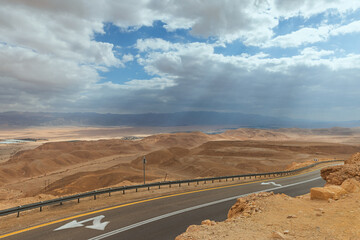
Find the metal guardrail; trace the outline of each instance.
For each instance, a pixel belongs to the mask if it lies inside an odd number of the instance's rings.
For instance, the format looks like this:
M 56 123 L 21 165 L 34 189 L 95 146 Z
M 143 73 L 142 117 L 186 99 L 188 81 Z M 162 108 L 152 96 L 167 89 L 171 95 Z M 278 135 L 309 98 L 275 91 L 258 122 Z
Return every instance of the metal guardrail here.
M 245 178 L 269 177 L 273 176 L 273 177 L 290 175 L 294 173 L 302 171 L 323 163 L 336 162 L 345 161 L 343 160 L 331 160 L 327 161 L 317 162 L 316 163 L 297 169 L 286 171 L 271 172 L 263 173 L 247 174 L 215 177 L 185 180 L 171 181 L 151 183 L 147 184 L 126 186 L 97 190 L 58 198 L 34 203 L 2 210 L 0 210 L 0 216 L 3 216 L 16 213 L 18 218 L 21 212 L 34 209 L 39 208 L 41 213 L 43 207 L 50 205 L 58 204 L 62 205 L 63 202 L 74 200 L 77 200 L 79 204 L 81 198 L 90 197 L 94 197 L 95 200 L 97 195 L 105 194 L 109 194 L 109 196 L 114 192 L 123 192 L 124 195 L 127 190 L 131 190 L 135 189 L 137 193 L 137 190 L 143 188 L 148 188 L 149 191 L 151 187 L 155 187 L 162 188 L 160 187 L 166 185 L 170 186 L 177 184 L 180 188 L 181 184 L 188 184 L 196 182 L 198 185 L 201 181 L 205 183 L 211 180 L 212 184 L 216 179 L 220 182 L 225 179 L 227 182 L 229 178 L 233 180 L 238 177 L 239 181 L 242 178 L 247 179 Z

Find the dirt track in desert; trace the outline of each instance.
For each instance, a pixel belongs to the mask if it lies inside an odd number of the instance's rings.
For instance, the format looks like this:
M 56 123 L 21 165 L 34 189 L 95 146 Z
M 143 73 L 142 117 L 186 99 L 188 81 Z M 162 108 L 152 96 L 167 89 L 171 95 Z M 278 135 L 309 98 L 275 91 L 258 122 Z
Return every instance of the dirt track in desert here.
M 32 143 L 27 143 L 8 146 L 1 145 L 2 161 L 0 165 L 0 205 L 2 209 L 15 205 L 36 201 L 41 196 L 42 200 L 58 196 L 82 192 L 105 187 L 137 184 L 143 182 L 142 159 L 146 155 L 147 163 L 147 181 L 158 181 L 261 172 L 280 170 L 296 167 L 293 162 L 311 162 L 314 158 L 321 159 L 346 159 L 352 154 L 360 151 L 360 145 L 357 144 L 360 136 L 359 129 L 346 129 L 340 128 L 313 130 L 293 129 L 266 130 L 258 129 L 245 129 L 229 130 L 219 134 L 207 134 L 200 132 L 150 134 L 151 130 L 131 130 L 132 136 L 141 136 L 145 138 L 124 138 L 129 140 L 124 140 L 120 138 L 131 135 L 122 129 L 76 129 L 71 130 L 58 129 L 42 130 L 36 136 L 36 128 L 32 133 L 29 129 L 18 131 L 18 135 L 28 131 L 28 137 L 48 139 Z

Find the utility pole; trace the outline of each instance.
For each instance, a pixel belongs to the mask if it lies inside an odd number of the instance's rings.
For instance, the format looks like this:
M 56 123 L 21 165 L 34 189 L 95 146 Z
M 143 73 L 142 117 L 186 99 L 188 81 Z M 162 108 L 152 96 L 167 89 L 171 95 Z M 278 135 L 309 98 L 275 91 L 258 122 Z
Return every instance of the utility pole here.
M 146 159 L 144 155 L 143 162 L 143 171 L 144 183 L 145 185 L 145 171 Z

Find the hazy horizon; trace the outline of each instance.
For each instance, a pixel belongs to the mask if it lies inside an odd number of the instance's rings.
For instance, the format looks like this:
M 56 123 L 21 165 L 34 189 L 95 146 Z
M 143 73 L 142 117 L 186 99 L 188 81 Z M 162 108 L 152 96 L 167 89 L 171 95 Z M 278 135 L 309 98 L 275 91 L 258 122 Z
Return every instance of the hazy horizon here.
M 202 111 L 192 112 L 158 113 L 128 114 L 102 114 L 91 112 L 84 113 L 80 112 L 67 113 L 51 112 L 16 112 L 0 112 L 0 127 L 27 127 L 46 126 L 50 127 L 57 126 L 88 126 L 99 127 L 103 126 L 114 127 L 119 126 L 140 127 L 155 127 L 198 126 L 199 130 L 203 126 L 215 126 L 222 128 L 249 128 L 268 129 L 291 128 L 307 128 L 311 129 L 320 128 L 331 128 L 336 127 L 351 128 L 360 126 L 360 120 L 348 121 L 313 121 L 298 119 L 279 117 L 274 117 L 252 114 L 221 112 L 206 112 Z

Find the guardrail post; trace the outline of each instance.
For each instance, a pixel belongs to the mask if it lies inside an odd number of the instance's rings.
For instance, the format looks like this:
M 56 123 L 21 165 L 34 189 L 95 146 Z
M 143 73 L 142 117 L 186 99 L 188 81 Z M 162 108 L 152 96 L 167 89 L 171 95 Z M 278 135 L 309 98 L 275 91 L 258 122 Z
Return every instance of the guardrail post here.
M 197 181 L 197 185 L 199 185 L 199 181 Z
M 94 200 L 96 200 L 96 195 L 94 195 Z
M 109 192 L 109 196 L 111 196 L 111 192 Z
M 20 215 L 20 211 L 17 212 L 17 217 L 21 216 Z
M 60 201 L 60 205 L 63 205 L 62 201 L 61 203 Z
M 78 198 L 78 203 L 80 203 L 80 198 Z
M 205 179 L 204 184 L 206 184 L 206 180 Z
M 228 180 L 227 177 L 226 179 L 225 177 L 227 183 Z
M 136 192 L 138 192 L 138 188 L 136 188 Z
M 233 176 L 232 181 L 234 181 L 234 177 Z
M 214 180 L 212 180 L 212 183 L 214 183 Z
M 181 187 L 181 183 L 179 183 L 179 187 Z
M 123 194 L 125 194 L 125 190 L 123 190 Z
M 169 188 L 171 188 L 171 184 L 169 184 Z
M 148 192 L 150 190 L 150 186 L 148 186 Z
M 40 212 L 42 212 L 42 206 L 40 206 Z
M 190 182 L 188 182 L 188 186 L 190 186 Z
M 161 184 L 160 186 L 159 184 L 159 190 L 160 188 Z

